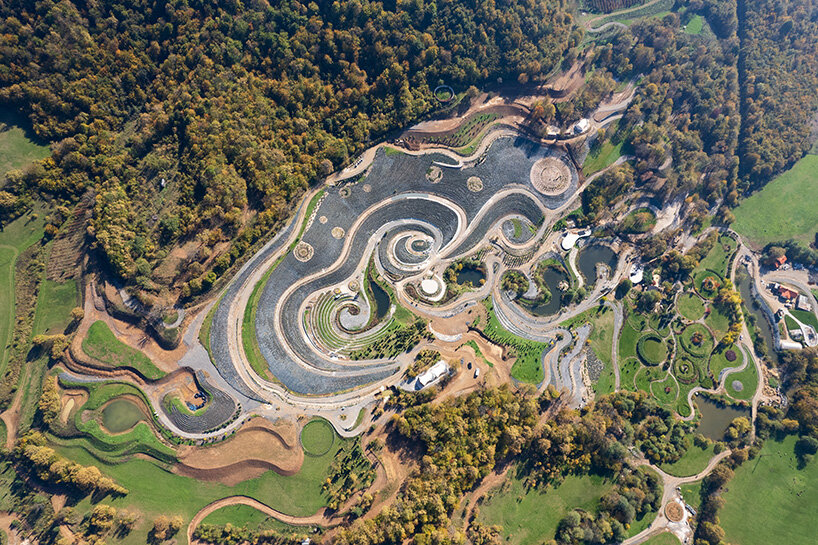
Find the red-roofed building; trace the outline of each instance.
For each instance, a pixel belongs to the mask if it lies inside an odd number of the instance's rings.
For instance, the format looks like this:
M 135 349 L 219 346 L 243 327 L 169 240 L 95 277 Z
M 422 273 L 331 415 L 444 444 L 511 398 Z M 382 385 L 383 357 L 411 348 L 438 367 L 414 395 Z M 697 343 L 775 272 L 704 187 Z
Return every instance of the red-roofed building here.
M 781 287 L 778 292 L 779 297 L 785 300 L 790 301 L 797 299 L 799 294 L 785 287 Z
M 786 256 L 782 255 L 774 261 L 774 265 L 776 269 L 780 268 L 787 260 Z

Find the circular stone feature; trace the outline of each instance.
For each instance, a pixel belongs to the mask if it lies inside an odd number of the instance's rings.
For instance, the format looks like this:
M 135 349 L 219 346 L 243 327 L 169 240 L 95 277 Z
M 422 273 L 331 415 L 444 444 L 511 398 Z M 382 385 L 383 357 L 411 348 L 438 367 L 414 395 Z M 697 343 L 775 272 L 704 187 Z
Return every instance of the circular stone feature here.
M 344 237 L 345 233 L 344 229 L 340 227 L 334 227 L 331 232 L 332 236 L 336 239 L 341 239 Z
M 441 181 L 443 173 L 441 168 L 433 165 L 427 170 L 426 175 L 426 179 L 431 183 L 435 184 Z
M 467 183 L 468 189 L 473 192 L 477 192 L 482 191 L 483 187 L 483 182 L 480 178 L 475 176 L 468 177 Z
M 731 384 L 733 390 L 737 392 L 741 392 L 744 388 L 744 386 L 742 382 L 738 380 L 733 380 Z
M 672 522 L 679 522 L 683 519 L 684 515 L 684 510 L 680 504 L 672 500 L 672 502 L 668 503 L 665 509 L 665 514 L 668 520 Z
M 311 245 L 307 243 L 302 241 L 295 247 L 294 252 L 294 256 L 298 261 L 305 262 L 309 261 L 313 257 L 314 253 L 314 249 Z
M 319 223 L 324 224 L 326 224 L 328 220 L 327 216 L 323 215 L 319 217 Z
M 532 167 L 530 173 L 530 180 L 534 188 L 541 193 L 547 195 L 558 195 L 564 192 L 569 187 L 571 180 L 571 174 L 568 167 L 562 160 L 552 157 L 546 157 L 536 161 Z
M 342 187 L 339 191 L 339 196 L 343 198 L 346 198 L 350 196 L 351 192 L 351 191 L 350 187 L 346 186 Z
M 439 287 L 437 282 L 433 279 L 423 279 L 420 286 L 422 292 L 427 295 L 433 295 L 437 292 Z
M 364 184 L 362 187 L 363 191 L 367 193 L 371 192 L 372 188 L 370 184 Z

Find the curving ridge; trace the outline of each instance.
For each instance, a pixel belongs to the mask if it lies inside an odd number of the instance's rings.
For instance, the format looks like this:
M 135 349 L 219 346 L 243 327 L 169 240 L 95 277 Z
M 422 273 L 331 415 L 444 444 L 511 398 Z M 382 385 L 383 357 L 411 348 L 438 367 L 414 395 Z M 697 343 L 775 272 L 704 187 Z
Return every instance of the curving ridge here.
M 304 263 L 289 253 L 274 270 L 260 293 L 256 324 L 258 348 L 276 379 L 291 392 L 304 395 L 326 395 L 386 379 L 398 371 L 400 366 L 393 360 L 351 361 L 332 357 L 315 348 L 304 325 L 304 313 L 317 295 L 347 285 L 366 265 L 373 251 L 386 271 L 405 278 L 422 272 L 423 260 L 450 259 L 476 249 L 491 228 L 508 216 L 523 217 L 537 226 L 547 212 L 565 204 L 578 188 L 578 175 L 572 166 L 569 186 L 560 195 L 545 195 L 536 191 L 530 180 L 531 167 L 542 157 L 561 157 L 561 152 L 518 136 L 497 138 L 477 159 L 454 168 L 442 167 L 442 179 L 433 184 L 425 176 L 430 169 L 450 158 L 437 152 L 423 155 L 394 154 L 379 150 L 367 174 L 359 181 L 329 188 L 314 215 L 323 221 L 311 221 L 301 240 L 313 248 L 312 256 Z M 257 388 L 247 385 L 229 348 L 229 311 L 259 264 L 269 261 L 292 236 L 295 220 L 244 267 L 218 304 L 211 329 L 211 351 L 215 366 L 223 377 L 249 398 L 263 400 Z M 422 235 L 432 240 L 428 255 L 414 263 L 405 243 L 399 250 L 397 244 L 410 235 Z M 482 181 L 477 187 L 467 181 L 475 176 Z M 389 256 L 403 256 L 403 261 L 394 263 Z

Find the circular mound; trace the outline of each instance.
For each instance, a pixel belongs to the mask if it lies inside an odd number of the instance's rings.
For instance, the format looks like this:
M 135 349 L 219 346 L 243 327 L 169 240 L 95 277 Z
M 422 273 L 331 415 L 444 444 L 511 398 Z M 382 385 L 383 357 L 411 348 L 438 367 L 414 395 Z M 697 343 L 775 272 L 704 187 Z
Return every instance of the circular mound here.
M 571 174 L 567 165 L 559 159 L 551 157 L 546 157 L 536 161 L 532 167 L 530 173 L 530 180 L 534 188 L 539 192 L 546 195 L 558 195 L 562 193 L 569 187 L 571 179 Z
M 742 382 L 738 380 L 733 380 L 731 384 L 732 388 L 735 392 L 741 392 L 744 388 L 744 386 Z
M 336 239 L 340 239 L 344 237 L 345 233 L 344 229 L 340 227 L 334 227 L 331 232 L 332 236 Z
M 468 177 L 467 183 L 468 189 L 473 192 L 477 192 L 482 191 L 483 187 L 483 182 L 480 178 L 475 176 Z
M 705 357 L 709 355 L 713 348 L 713 337 L 707 328 L 703 324 L 695 323 L 686 327 L 683 331 L 680 337 L 683 349 L 695 357 Z
M 328 220 L 327 216 L 323 215 L 319 217 L 319 223 L 324 224 L 326 224 Z
M 314 255 L 314 251 L 313 246 L 303 241 L 298 243 L 293 252 L 294 256 L 298 261 L 305 262 L 309 261 Z
M 372 188 L 370 184 L 364 184 L 362 187 L 362 188 L 365 193 L 367 193 L 371 192 Z
M 648 333 L 640 338 L 636 345 L 637 353 L 646 365 L 656 366 L 664 362 L 667 357 L 668 351 L 666 345 L 658 334 L 652 333 Z
M 665 514 L 668 520 L 672 522 L 679 522 L 683 520 L 684 514 L 684 508 L 678 503 L 674 501 L 668 503 L 665 509 Z
M 441 181 L 443 173 L 441 168 L 433 165 L 427 170 L 426 174 L 426 178 L 430 183 L 435 184 Z
M 707 299 L 712 299 L 716 297 L 720 288 L 723 284 L 723 280 L 720 274 L 714 271 L 707 269 L 696 274 L 694 278 L 694 286 L 697 292 L 703 297 Z
M 321 456 L 327 453 L 332 448 L 335 438 L 335 432 L 331 425 L 325 419 L 314 419 L 305 424 L 300 435 L 300 441 L 305 454 L 313 456 Z
M 343 187 L 339 190 L 339 196 L 343 198 L 348 198 L 351 194 L 351 188 L 347 186 Z
M 735 351 L 731 350 L 727 350 L 725 353 L 725 359 L 729 362 L 735 362 L 737 358 Z
M 698 372 L 695 366 L 690 361 L 683 359 L 675 361 L 674 366 L 674 375 L 679 382 L 685 384 L 691 384 L 697 382 L 698 378 Z

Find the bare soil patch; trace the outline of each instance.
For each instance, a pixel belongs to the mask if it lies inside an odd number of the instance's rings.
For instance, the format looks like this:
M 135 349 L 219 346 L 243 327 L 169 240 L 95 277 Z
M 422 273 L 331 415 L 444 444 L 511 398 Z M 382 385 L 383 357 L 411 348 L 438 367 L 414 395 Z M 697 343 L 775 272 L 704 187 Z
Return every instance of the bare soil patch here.
M 257 477 L 266 471 L 271 469 L 282 475 L 292 475 L 298 472 L 303 462 L 304 455 L 298 443 L 298 435 L 295 423 L 283 419 L 273 424 L 260 416 L 249 420 L 241 427 L 231 439 L 217 445 L 205 447 L 184 447 L 179 451 L 178 462 L 174 467 L 174 472 L 183 475 L 204 480 L 216 481 L 231 486 L 248 479 Z
M 665 514 L 669 521 L 674 522 L 680 522 L 683 518 L 684 514 L 684 510 L 680 504 L 674 501 L 672 501 L 666 505 L 665 510 Z

